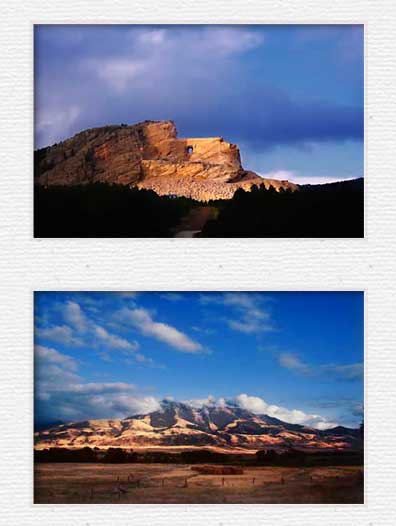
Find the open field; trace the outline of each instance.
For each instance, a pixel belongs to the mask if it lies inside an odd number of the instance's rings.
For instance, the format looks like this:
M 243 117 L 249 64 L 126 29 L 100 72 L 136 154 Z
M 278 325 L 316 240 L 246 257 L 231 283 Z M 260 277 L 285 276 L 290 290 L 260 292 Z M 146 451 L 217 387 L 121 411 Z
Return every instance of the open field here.
M 40 463 L 35 465 L 35 484 L 34 499 L 35 503 L 49 504 L 62 503 L 243 503 L 325 503 L 363 503 L 363 468 L 355 466 L 307 467 L 251 467 L 243 468 L 243 474 L 204 474 L 196 471 L 197 465 L 152 464 Z

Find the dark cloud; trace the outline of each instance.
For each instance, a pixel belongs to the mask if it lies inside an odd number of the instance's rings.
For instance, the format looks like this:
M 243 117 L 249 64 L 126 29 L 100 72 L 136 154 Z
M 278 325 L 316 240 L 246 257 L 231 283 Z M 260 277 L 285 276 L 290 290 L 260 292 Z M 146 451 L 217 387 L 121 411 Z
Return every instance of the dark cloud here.
M 253 149 L 265 149 L 280 144 L 299 145 L 309 142 L 356 140 L 363 140 L 363 107 L 359 102 L 355 105 L 331 100 L 319 92 L 316 97 L 292 97 L 283 89 L 273 83 L 270 76 L 260 74 L 250 65 L 255 53 L 266 54 L 267 39 L 265 31 L 249 27 L 144 27 L 132 29 L 127 27 L 77 27 L 71 29 L 61 28 L 38 28 L 36 37 L 36 145 L 41 146 L 60 140 L 84 128 L 118 122 L 136 122 L 148 119 L 171 119 L 175 121 L 182 136 L 202 136 L 221 135 L 234 142 L 243 142 Z M 343 31 L 337 39 L 341 58 L 351 40 L 357 50 L 360 41 L 356 34 Z M 296 34 L 302 43 L 311 34 L 306 30 Z M 311 38 L 331 38 L 320 32 Z

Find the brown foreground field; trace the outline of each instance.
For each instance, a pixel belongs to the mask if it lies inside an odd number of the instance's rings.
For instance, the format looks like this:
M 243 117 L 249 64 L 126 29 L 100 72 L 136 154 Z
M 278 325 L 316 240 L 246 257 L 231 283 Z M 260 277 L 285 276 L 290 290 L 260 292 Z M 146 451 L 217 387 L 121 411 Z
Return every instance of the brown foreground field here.
M 167 503 L 171 504 L 178 503 L 271 503 L 294 504 L 302 503 L 345 504 L 363 503 L 363 469 L 357 466 L 305 467 L 251 467 L 243 468 L 243 473 L 231 474 L 211 474 L 196 472 L 198 465 L 151 464 L 40 463 L 35 465 L 34 501 L 36 504 L 125 503 Z

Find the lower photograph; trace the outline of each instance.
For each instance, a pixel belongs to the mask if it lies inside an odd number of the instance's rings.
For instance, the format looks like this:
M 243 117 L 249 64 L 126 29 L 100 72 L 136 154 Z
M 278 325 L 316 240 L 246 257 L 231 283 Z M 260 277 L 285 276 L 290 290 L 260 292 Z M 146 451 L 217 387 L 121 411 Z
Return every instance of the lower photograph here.
M 364 293 L 359 291 L 276 292 L 123 292 L 35 291 L 34 304 L 34 504 L 364 504 Z

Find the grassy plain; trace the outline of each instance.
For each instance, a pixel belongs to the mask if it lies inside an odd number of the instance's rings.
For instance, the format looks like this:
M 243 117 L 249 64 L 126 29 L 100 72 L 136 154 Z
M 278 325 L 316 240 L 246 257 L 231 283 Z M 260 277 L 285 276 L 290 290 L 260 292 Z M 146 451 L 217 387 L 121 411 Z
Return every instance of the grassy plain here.
M 34 503 L 39 504 L 72 503 L 76 504 L 87 503 L 137 503 L 141 504 L 160 503 L 271 503 L 294 504 L 300 503 L 347 504 L 363 503 L 363 468 L 356 466 L 306 467 L 251 467 L 243 468 L 243 473 L 234 475 L 204 474 L 195 471 L 196 465 L 180 464 L 144 464 L 38 463 L 35 467 Z

